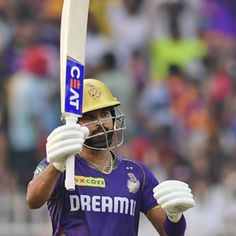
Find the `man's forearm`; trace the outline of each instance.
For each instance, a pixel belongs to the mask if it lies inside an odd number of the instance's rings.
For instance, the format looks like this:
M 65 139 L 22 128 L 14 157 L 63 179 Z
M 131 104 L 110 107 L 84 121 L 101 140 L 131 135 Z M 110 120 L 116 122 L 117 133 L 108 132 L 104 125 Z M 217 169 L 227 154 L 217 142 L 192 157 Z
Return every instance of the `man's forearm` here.
M 41 173 L 30 182 L 27 189 L 27 194 L 26 198 L 28 205 L 31 209 L 35 209 L 39 208 L 50 198 L 58 177 L 58 176 L 62 173 L 56 169 L 52 164 L 49 164 L 42 173 Z

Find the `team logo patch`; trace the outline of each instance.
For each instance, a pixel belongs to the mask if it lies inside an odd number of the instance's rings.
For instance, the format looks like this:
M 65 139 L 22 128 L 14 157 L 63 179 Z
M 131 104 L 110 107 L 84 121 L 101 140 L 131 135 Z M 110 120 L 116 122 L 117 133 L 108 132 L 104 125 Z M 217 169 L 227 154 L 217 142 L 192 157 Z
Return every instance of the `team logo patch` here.
M 106 187 L 105 180 L 102 178 L 97 178 L 82 176 L 75 176 L 75 183 L 77 186 L 81 186 L 98 187 L 102 188 Z
M 89 86 L 91 87 L 88 91 L 89 95 L 95 100 L 100 98 L 102 93 L 102 91 L 98 88 L 92 85 Z
M 128 173 L 129 178 L 127 182 L 127 185 L 129 192 L 134 193 L 136 193 L 138 190 L 140 186 L 140 181 L 138 180 L 137 179 L 133 173 Z

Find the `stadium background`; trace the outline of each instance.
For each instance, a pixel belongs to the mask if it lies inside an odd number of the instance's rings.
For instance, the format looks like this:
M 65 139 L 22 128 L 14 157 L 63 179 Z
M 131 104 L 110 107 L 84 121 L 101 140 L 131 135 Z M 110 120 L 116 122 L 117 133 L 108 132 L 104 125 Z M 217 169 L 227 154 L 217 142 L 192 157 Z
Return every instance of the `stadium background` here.
M 86 59 L 86 77 L 94 77 L 105 81 L 112 89 L 115 95 L 121 99 L 122 104 L 121 109 L 126 115 L 128 128 L 125 143 L 118 151 L 131 159 L 136 159 L 145 163 L 160 181 L 173 178 L 188 182 L 193 190 L 197 206 L 186 213 L 188 225 L 186 236 L 236 236 L 236 162 L 235 158 L 236 148 L 236 89 L 235 85 L 236 73 L 236 21 L 235 16 L 236 4 L 234 0 L 113 0 L 91 0 L 87 40 Z M 26 184 L 31 179 L 35 165 L 45 156 L 45 140 L 51 130 L 60 124 L 59 71 L 59 34 L 62 0 L 0 0 L 0 186 L 0 236 L 50 236 L 50 225 L 46 208 L 31 211 L 26 207 L 25 200 Z M 139 235 L 156 235 L 148 221 L 142 215 Z

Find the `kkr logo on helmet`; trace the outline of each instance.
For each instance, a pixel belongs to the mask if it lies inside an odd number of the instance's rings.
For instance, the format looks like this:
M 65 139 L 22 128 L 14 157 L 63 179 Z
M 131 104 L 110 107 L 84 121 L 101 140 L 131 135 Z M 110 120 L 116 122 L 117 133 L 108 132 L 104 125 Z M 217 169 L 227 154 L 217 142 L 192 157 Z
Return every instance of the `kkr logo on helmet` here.
M 100 98 L 102 93 L 102 92 L 99 88 L 95 87 L 92 85 L 90 85 L 91 89 L 88 90 L 89 95 L 94 99 L 95 99 L 95 100 Z

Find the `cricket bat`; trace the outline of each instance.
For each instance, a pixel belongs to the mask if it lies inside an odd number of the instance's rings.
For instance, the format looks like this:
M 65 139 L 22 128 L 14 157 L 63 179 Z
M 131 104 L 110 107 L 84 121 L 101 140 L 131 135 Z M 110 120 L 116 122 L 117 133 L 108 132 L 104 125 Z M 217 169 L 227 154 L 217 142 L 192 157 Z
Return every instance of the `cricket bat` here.
M 60 41 L 60 79 L 61 101 L 61 114 L 63 119 L 65 119 L 66 123 L 77 123 L 78 118 L 82 116 L 83 90 L 83 86 L 85 62 L 85 52 L 87 28 L 87 23 L 89 7 L 89 0 L 64 0 L 61 18 Z M 75 190 L 75 184 L 74 171 L 75 164 L 74 155 L 66 157 L 66 162 L 65 188 L 71 191 Z

